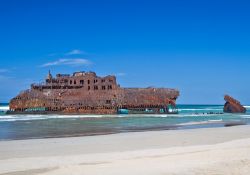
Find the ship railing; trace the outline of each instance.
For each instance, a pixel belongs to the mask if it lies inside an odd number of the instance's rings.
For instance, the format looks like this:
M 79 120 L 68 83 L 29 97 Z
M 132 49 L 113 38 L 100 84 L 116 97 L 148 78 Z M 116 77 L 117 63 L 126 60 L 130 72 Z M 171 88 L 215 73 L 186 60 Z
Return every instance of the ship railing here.
M 42 83 L 35 83 L 31 84 L 32 88 L 34 86 L 43 86 L 47 84 L 44 82 L 40 82 Z

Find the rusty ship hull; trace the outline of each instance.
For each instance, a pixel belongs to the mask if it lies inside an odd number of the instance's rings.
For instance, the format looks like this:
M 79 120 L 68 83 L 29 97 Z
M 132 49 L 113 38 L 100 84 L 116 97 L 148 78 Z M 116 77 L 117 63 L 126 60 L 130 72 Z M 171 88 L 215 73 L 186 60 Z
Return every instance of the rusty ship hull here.
M 122 88 L 116 81 L 116 77 L 114 76 L 99 77 L 93 72 L 77 72 L 72 75 L 57 74 L 55 78 L 49 73 L 45 80 L 45 82 L 40 84 L 32 84 L 29 89 L 20 93 L 10 101 L 10 109 L 7 114 L 117 114 L 121 113 L 136 114 L 160 114 L 177 113 L 176 106 L 176 100 L 179 95 L 179 91 L 175 89 L 165 88 Z

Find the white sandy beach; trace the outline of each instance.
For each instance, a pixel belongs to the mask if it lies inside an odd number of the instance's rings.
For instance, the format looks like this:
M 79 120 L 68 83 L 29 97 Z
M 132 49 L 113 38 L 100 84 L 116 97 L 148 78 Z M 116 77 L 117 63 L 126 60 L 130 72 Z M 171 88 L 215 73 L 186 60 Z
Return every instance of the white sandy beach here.
M 125 175 L 138 174 L 149 175 L 158 174 L 162 175 L 175 174 L 185 175 L 186 174 L 217 174 L 236 174 L 234 175 L 244 174 L 248 175 L 250 171 L 250 126 L 239 126 L 227 128 L 217 128 L 186 130 L 164 131 L 141 132 L 135 133 L 126 133 L 110 135 L 85 137 L 48 139 L 9 141 L 0 141 L 0 175 L 83 175 L 119 175 L 117 174 Z

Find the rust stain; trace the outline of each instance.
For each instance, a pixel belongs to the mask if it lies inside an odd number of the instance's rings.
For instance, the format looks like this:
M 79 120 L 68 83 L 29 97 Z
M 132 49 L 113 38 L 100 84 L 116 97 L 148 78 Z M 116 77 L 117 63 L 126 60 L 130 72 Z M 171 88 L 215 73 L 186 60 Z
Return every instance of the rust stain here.
M 55 78 L 49 73 L 44 83 L 38 84 L 32 84 L 30 89 L 22 92 L 10 101 L 10 109 L 9 113 L 42 113 L 79 114 L 117 114 L 119 109 L 127 109 L 136 113 L 143 113 L 147 110 L 150 109 L 152 113 L 169 113 L 168 105 L 170 105 L 175 109 L 175 102 L 179 95 L 179 91 L 175 89 L 165 88 L 122 88 L 116 81 L 116 77 L 111 75 L 103 77 L 99 77 L 93 72 L 76 72 L 72 75 L 64 74 L 57 74 Z

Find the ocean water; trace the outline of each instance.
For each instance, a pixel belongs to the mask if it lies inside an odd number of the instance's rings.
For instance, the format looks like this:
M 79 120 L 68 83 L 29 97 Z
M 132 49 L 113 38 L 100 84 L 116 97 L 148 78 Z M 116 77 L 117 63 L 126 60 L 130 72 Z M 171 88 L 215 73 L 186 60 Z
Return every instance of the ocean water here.
M 8 104 L 0 104 L 0 140 L 26 139 L 41 138 L 60 137 L 85 136 L 107 134 L 126 132 L 158 130 L 183 129 L 213 127 L 223 127 L 228 124 L 233 124 L 237 123 L 244 124 L 250 124 L 250 106 L 245 106 L 248 110 L 246 114 L 223 114 L 223 105 L 178 105 L 179 114 L 146 115 L 6 115 L 5 113 L 8 109 Z

